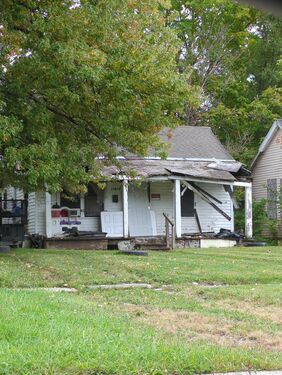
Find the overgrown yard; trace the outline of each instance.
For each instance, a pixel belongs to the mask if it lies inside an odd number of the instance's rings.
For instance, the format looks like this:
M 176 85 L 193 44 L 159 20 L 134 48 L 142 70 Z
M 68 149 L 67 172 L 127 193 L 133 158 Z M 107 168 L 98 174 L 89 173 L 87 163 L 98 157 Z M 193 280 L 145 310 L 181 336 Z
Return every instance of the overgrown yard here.
M 48 250 L 13 250 L 10 254 L 0 254 L 0 374 L 183 374 L 256 369 L 282 369 L 282 247 L 266 247 L 261 248 L 207 249 L 191 249 L 166 253 L 150 252 L 148 257 L 127 256 L 108 251 L 103 252 Z M 92 285 L 126 283 L 147 283 L 152 285 L 152 289 L 90 289 Z M 55 292 L 42 289 L 53 286 L 75 288 L 75 292 Z

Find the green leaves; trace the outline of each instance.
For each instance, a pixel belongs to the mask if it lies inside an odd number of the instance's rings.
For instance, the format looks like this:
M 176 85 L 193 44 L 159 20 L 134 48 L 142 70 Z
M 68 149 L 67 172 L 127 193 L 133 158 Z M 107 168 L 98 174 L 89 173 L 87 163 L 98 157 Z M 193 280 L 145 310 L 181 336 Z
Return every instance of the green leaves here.
M 0 53 L 1 73 L 0 97 L 7 105 L 1 109 L 1 116 L 10 123 L 18 123 L 22 126 L 17 129 L 17 135 L 11 144 L 11 129 L 2 131 L 0 140 L 3 156 L 0 179 L 9 176 L 9 181 L 30 190 L 41 188 L 48 184 L 50 190 L 57 190 L 66 185 L 79 189 L 90 180 L 100 176 L 101 163 L 97 165 L 95 157 L 104 155 L 112 162 L 121 149 L 142 155 L 152 146 L 157 147 L 159 143 L 155 135 L 164 125 L 175 126 L 187 100 L 193 102 L 196 96 L 177 71 L 175 56 L 179 47 L 179 42 L 174 32 L 165 26 L 165 19 L 159 11 L 159 1 L 141 1 L 82 1 L 80 7 L 71 7 L 72 2 L 50 0 L 22 2 L 3 0 L 0 22 L 3 26 L 0 43 L 4 46 Z M 22 167 L 15 174 L 15 163 Z
M 193 86 L 199 85 L 201 96 L 201 103 L 197 108 L 186 105 L 185 121 L 189 125 L 210 125 L 233 155 L 248 164 L 256 152 L 262 137 L 266 134 L 274 119 L 282 116 L 281 107 L 281 67 L 282 45 L 282 22 L 269 15 L 264 14 L 254 9 L 238 5 L 235 1 L 225 0 L 186 1 L 172 0 L 172 6 L 167 12 L 168 25 L 175 30 L 182 41 L 182 47 L 178 55 L 179 68 L 181 72 L 192 71 L 188 82 Z

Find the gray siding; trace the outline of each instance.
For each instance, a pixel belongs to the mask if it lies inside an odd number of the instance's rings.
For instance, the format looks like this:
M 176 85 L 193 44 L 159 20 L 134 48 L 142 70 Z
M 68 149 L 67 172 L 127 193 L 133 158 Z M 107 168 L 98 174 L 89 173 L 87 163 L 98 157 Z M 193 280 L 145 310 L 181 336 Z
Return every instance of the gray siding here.
M 273 179 L 277 179 L 277 186 L 278 192 L 281 187 L 280 183 L 282 178 L 282 131 L 278 129 L 264 152 L 260 155 L 253 168 L 252 176 L 253 178 L 253 197 L 256 202 L 262 199 L 262 198 L 267 199 L 267 180 Z M 265 232 L 266 236 L 269 233 Z M 279 215 L 280 219 L 281 221 L 281 215 Z

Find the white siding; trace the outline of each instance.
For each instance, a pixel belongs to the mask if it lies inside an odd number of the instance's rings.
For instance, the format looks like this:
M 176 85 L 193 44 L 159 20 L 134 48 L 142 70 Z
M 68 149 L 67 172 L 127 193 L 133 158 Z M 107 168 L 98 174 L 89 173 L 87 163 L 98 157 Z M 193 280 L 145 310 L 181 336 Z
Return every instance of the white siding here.
M 221 204 L 214 202 L 217 206 L 232 218 L 230 222 L 223 216 L 218 212 L 210 205 L 200 198 L 202 197 L 195 194 L 195 207 L 197 210 L 201 227 L 203 232 L 218 232 L 222 228 L 233 230 L 233 209 L 232 202 L 228 193 L 224 191 L 223 185 L 215 184 L 201 183 L 197 183 L 200 187 L 218 199 L 223 203 Z M 195 218 L 182 218 L 182 233 L 189 233 L 198 232 L 197 222 Z
M 41 235 L 46 235 L 46 207 L 45 196 L 45 192 L 36 192 L 36 233 L 43 234 Z
M 15 189 L 15 199 L 19 200 L 23 200 L 24 198 L 24 191 L 21 189 Z
M 28 234 L 38 234 L 45 235 L 46 233 L 46 226 L 45 203 L 45 192 L 35 192 L 37 193 L 31 192 L 33 193 L 29 193 L 28 204 L 28 224 L 27 228 L 28 230 Z
M 122 205 L 122 183 L 120 182 L 109 182 L 106 187 L 104 193 L 104 211 L 114 212 L 121 211 L 123 210 Z M 114 195 L 118 195 L 118 202 L 116 203 L 112 201 L 112 196 Z
M 167 181 L 163 182 L 150 182 L 150 194 L 160 194 L 160 199 L 158 200 L 151 199 L 150 205 L 150 209 L 155 212 L 156 221 L 157 235 L 165 234 L 165 219 L 162 213 L 166 213 L 173 220 L 173 187 L 174 189 L 173 181 Z
M 172 181 L 166 181 L 162 182 L 150 182 L 150 194 L 160 194 L 160 200 L 151 199 L 150 204 L 150 209 L 155 212 L 156 221 L 157 235 L 161 235 L 165 234 L 165 220 L 162 213 L 166 213 L 170 218 L 174 219 L 173 214 L 173 192 L 174 186 Z M 199 196 L 195 195 L 195 204 L 203 232 L 211 231 L 218 232 L 220 228 L 233 229 L 233 219 L 231 222 L 226 219 L 207 203 L 202 200 Z M 45 207 L 45 192 L 29 193 L 28 222 L 28 234 L 37 233 L 45 235 L 46 231 L 45 226 L 46 222 Z M 122 211 L 122 186 L 120 182 L 108 183 L 104 193 L 104 210 L 111 212 Z M 231 200 L 228 193 L 224 189 L 222 185 L 202 183 L 198 185 L 223 202 L 220 204 L 216 203 L 224 212 L 233 218 L 233 209 Z M 82 212 L 82 217 L 77 220 L 81 222 L 78 229 L 88 231 L 97 231 L 101 229 L 100 217 L 84 217 Z M 195 218 L 182 218 L 182 233 L 192 233 L 199 232 Z M 54 231 L 53 235 L 57 235 L 62 233 L 58 220 L 54 218 Z M 114 203 L 112 200 L 112 195 L 118 195 L 118 202 Z M 52 194 L 52 204 L 56 204 L 56 196 Z
M 218 232 L 222 228 L 233 230 L 233 205 L 229 195 L 224 189 L 222 185 L 203 183 L 198 183 L 198 185 L 221 201 L 223 203 L 221 204 L 216 203 L 216 205 L 232 218 L 230 222 L 208 204 L 195 194 L 195 207 L 197 210 L 202 229 L 205 232 Z M 151 182 L 151 193 L 160 193 L 160 200 L 151 200 L 150 207 L 155 213 L 156 217 L 157 230 L 157 234 L 160 235 L 165 233 L 165 220 L 163 216 L 163 212 L 169 215 L 169 217 L 173 218 L 173 183 L 169 181 L 167 182 Z M 199 232 L 195 217 L 181 217 L 182 229 L 182 234 L 187 233 L 194 233 Z
M 36 232 L 36 193 L 34 192 L 28 194 L 28 219 L 27 230 L 29 234 L 35 234 Z
M 16 199 L 16 189 L 14 187 L 10 186 L 9 186 L 5 189 L 7 193 L 7 199 Z

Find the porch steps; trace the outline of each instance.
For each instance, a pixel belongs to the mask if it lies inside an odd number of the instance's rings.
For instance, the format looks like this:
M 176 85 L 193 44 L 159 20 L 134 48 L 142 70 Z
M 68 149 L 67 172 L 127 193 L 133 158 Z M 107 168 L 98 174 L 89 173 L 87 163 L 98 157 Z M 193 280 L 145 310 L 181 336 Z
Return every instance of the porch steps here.
M 147 250 L 160 250 L 165 251 L 170 249 L 167 247 L 166 240 L 165 236 L 155 236 L 153 237 L 139 237 L 135 238 L 135 247 L 136 249 Z

